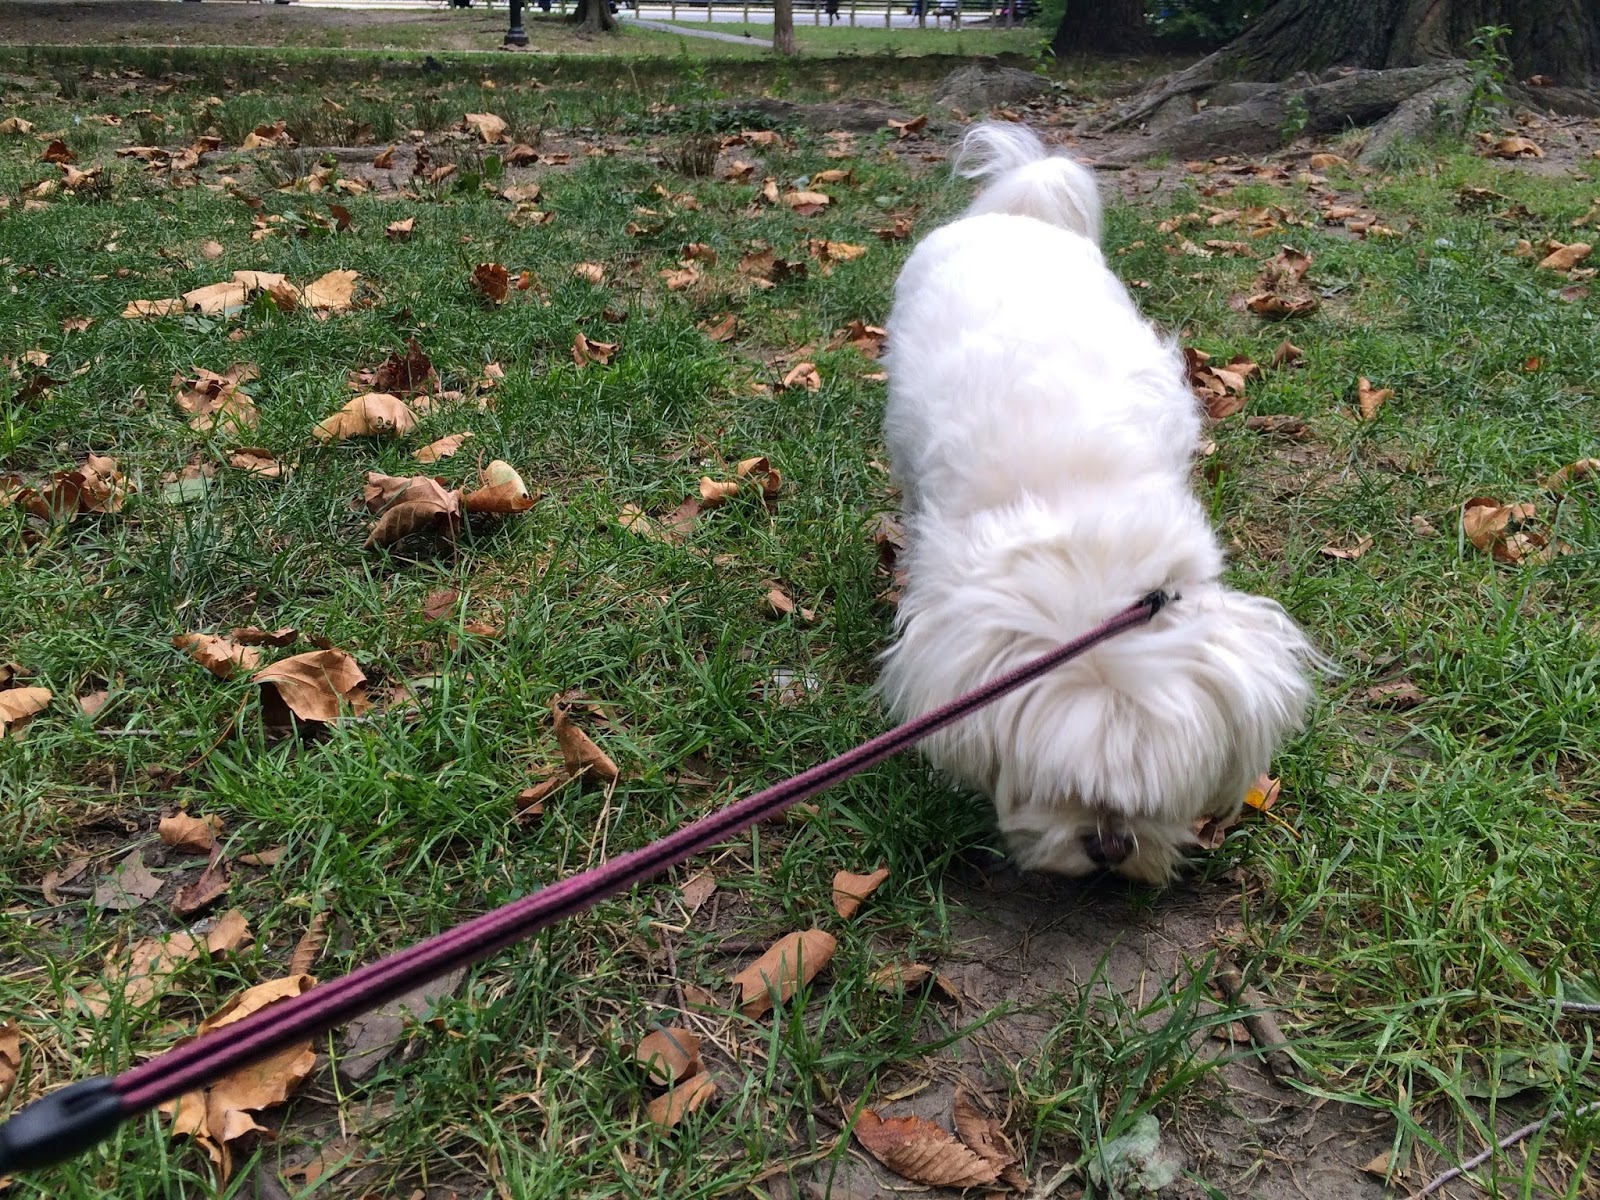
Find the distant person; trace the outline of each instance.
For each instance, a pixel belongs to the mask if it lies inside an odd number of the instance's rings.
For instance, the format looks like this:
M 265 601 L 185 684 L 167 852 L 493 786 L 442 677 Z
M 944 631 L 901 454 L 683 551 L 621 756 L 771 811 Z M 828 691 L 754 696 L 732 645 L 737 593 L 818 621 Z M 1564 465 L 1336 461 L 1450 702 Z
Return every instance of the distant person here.
M 825 11 L 828 17 L 828 22 L 831 27 L 834 23 L 839 13 L 839 0 L 826 0 L 825 7 Z

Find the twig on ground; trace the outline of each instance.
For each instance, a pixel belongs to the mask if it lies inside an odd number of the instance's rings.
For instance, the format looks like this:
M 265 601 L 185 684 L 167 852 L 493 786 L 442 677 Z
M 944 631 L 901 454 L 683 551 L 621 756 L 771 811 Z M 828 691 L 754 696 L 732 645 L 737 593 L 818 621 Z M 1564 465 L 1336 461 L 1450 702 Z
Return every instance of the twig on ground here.
M 1296 1075 L 1296 1067 L 1276 1018 L 1255 988 L 1245 983 L 1240 971 L 1227 966 L 1216 973 L 1214 980 L 1232 1004 L 1251 1010 L 1240 1017 L 1258 1049 L 1263 1065 L 1274 1081 L 1281 1082 Z
M 1561 1119 L 1561 1114 L 1552 1111 L 1541 1119 L 1518 1128 L 1470 1159 L 1455 1167 L 1440 1173 L 1420 1189 L 1410 1194 L 1406 1200 L 1422 1200 L 1455 1179 L 1474 1169 L 1492 1156 L 1496 1151 L 1510 1148 Z M 1581 1118 L 1600 1111 L 1600 1102 L 1593 1102 L 1579 1108 L 1572 1113 L 1573 1118 Z
M 1600 1013 L 1600 1003 L 1593 1003 L 1550 999 L 1549 1004 L 1565 1012 L 1586 1013 Z

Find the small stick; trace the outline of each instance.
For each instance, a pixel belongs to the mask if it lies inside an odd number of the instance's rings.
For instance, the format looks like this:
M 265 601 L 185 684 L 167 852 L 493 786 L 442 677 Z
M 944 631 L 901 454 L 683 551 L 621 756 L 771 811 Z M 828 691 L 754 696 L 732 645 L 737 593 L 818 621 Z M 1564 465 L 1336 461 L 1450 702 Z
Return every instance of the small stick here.
M 1549 1003 L 1553 1006 L 1567 1012 L 1584 1013 L 1600 1013 L 1600 1003 L 1591 1003 L 1551 999 Z
M 1507 1149 L 1544 1129 L 1560 1118 L 1558 1113 L 1553 1112 L 1538 1120 L 1513 1131 L 1494 1144 L 1460 1165 L 1439 1174 L 1421 1189 L 1410 1194 L 1407 1200 L 1421 1200 L 1486 1161 L 1498 1150 Z M 1600 1102 L 1592 1102 L 1574 1111 L 1573 1116 L 1578 1119 L 1600 1111 Z
M 1288 1044 L 1275 1017 L 1255 988 L 1245 983 L 1240 972 L 1236 968 L 1228 967 L 1218 971 L 1213 979 L 1232 1004 L 1252 1010 L 1241 1018 L 1253 1041 L 1259 1049 L 1262 1064 L 1276 1083 L 1294 1077 L 1297 1069 L 1287 1048 Z

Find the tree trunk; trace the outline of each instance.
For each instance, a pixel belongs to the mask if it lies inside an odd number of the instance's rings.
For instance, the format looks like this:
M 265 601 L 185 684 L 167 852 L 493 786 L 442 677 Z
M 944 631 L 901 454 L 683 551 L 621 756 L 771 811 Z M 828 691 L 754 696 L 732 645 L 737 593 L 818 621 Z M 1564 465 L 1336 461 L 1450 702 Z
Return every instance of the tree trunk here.
M 618 27 L 618 23 L 611 11 L 609 0 L 578 0 L 571 19 L 577 24 L 580 31 L 586 33 L 598 33 L 612 31 Z
M 1052 40 L 1051 49 L 1057 58 L 1075 54 L 1134 54 L 1149 47 L 1144 0 L 1068 0 L 1067 7 Z
M 1235 40 L 1206 60 L 1210 79 L 1285 80 L 1296 73 L 1340 66 L 1391 68 L 1472 56 L 1470 44 L 1480 27 L 1503 24 L 1512 30 L 1505 47 L 1518 80 L 1540 75 L 1558 86 L 1578 88 L 1600 87 L 1600 5 L 1593 0 L 1278 0 Z
M 774 23 L 773 48 L 775 53 L 782 56 L 792 57 L 797 54 L 793 18 L 793 0 L 774 0 Z

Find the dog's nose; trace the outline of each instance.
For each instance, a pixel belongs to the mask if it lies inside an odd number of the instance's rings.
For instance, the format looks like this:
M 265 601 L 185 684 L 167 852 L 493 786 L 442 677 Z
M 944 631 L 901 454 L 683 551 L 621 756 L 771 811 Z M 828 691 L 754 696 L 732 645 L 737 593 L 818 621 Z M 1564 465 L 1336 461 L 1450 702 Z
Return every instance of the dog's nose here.
M 1129 832 L 1118 830 L 1099 830 L 1085 835 L 1083 839 L 1085 853 L 1092 862 L 1101 867 L 1115 867 L 1126 861 L 1134 851 L 1134 842 Z

